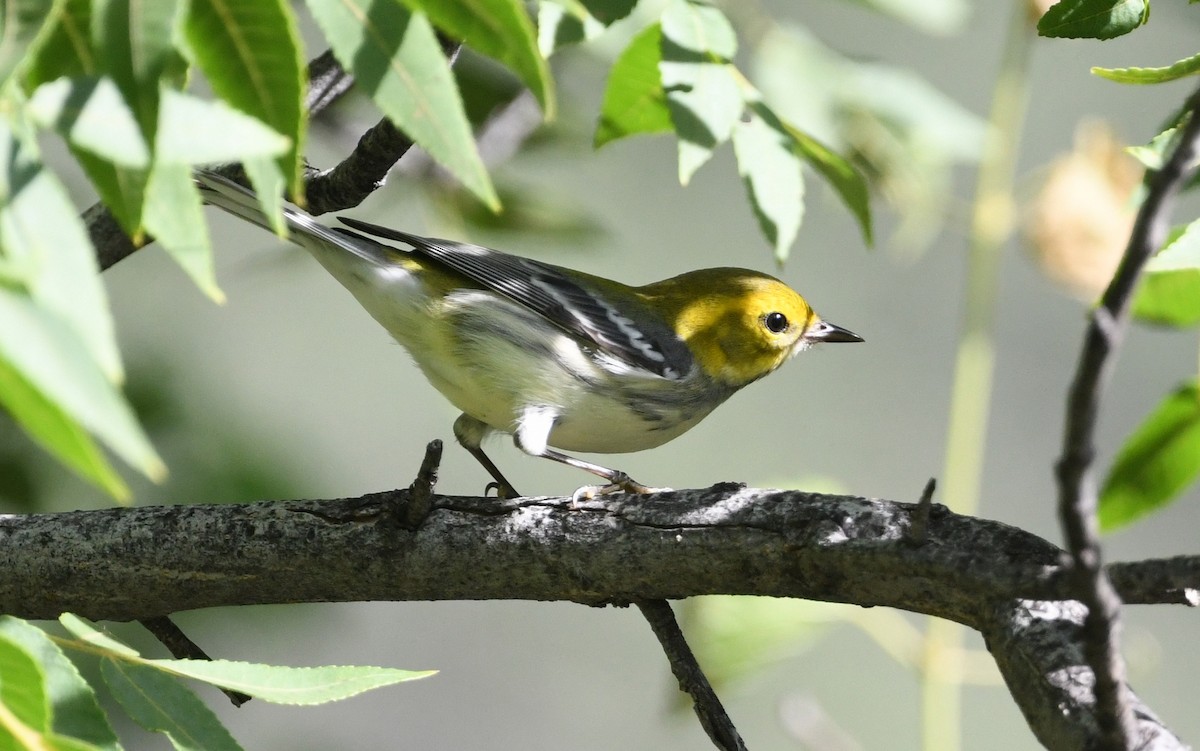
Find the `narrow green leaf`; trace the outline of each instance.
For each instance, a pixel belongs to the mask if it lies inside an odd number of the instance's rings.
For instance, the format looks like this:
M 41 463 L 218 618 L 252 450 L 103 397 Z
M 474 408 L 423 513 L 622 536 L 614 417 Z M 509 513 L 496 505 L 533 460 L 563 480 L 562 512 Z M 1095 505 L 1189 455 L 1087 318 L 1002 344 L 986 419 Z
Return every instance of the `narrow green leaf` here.
M 560 48 L 595 38 L 606 30 L 606 26 L 593 17 L 581 2 L 566 0 L 559 2 L 552 0 L 540 0 L 538 4 L 537 27 L 537 35 L 538 47 L 543 57 L 548 58 Z
M 1170 127 L 1158 134 L 1146 145 L 1126 147 L 1126 151 L 1149 170 L 1158 170 L 1162 168 L 1167 150 L 1175 135 L 1178 127 Z
M 165 734 L 175 748 L 181 751 L 241 751 L 241 747 L 210 709 L 189 689 L 177 679 L 157 669 L 137 664 L 106 658 L 101 661 L 101 672 L 114 697 L 134 721 L 148 730 Z
M 26 727 L 43 735 L 50 729 L 50 710 L 45 685 L 45 676 L 33 657 L 20 644 L 0 634 L 0 703 Z
M 1200 392 L 1195 381 L 1184 384 L 1165 398 L 1128 439 L 1119 452 L 1104 484 L 1099 503 L 1099 517 L 1101 528 L 1107 530 L 1118 528 L 1171 502 L 1200 475 Z
M 236 0 L 190 0 L 184 26 L 189 56 L 206 77 L 219 97 L 237 109 L 256 118 L 290 140 L 291 147 L 278 161 L 292 195 L 301 196 L 302 190 L 300 150 L 303 144 L 306 119 L 302 111 L 306 72 L 302 46 L 294 13 L 286 0 L 261 0 L 255 3 Z
M 58 317 L 38 306 L 29 298 L 0 287 L 0 355 L 49 399 L 101 440 L 126 461 L 155 481 L 165 476 L 167 470 L 137 423 L 129 406 L 117 390 L 103 375 L 76 335 Z
M 1167 67 L 1144 68 L 1140 67 L 1116 68 L 1112 69 L 1108 68 L 1095 67 L 1091 68 L 1091 73 L 1106 79 L 1121 83 L 1142 84 L 1151 84 L 1171 81 L 1200 73 L 1200 52 L 1198 54 L 1182 59 Z
M 431 25 L 424 15 L 411 13 L 396 0 L 308 0 L 308 6 L 339 61 L 355 76 L 356 82 L 394 123 L 492 209 L 499 210 L 497 196 L 476 149 L 472 132 L 450 70 Z
M 143 218 L 145 227 L 162 245 L 203 293 L 220 305 L 226 300 L 224 294 L 218 287 L 215 275 L 215 266 L 201 199 L 192 177 L 191 169 L 188 165 L 160 160 L 154 165 L 147 188 L 147 199 Z
M 35 90 L 28 104 L 28 111 L 37 125 L 57 131 L 73 148 L 85 150 L 120 167 L 145 170 L 150 164 L 149 148 L 132 113 L 113 81 L 109 78 L 80 77 L 59 79 L 42 85 Z
M 1129 33 L 1148 20 L 1149 4 L 1144 0 L 1060 0 L 1046 11 L 1037 24 L 1038 34 L 1045 37 L 1110 39 Z
M 678 138 L 679 158 L 679 177 L 681 184 L 686 185 L 694 174 L 711 156 L 714 149 L 728 140 L 744 109 L 745 104 L 734 67 L 726 63 L 682 62 L 677 55 L 679 49 L 663 38 L 663 58 L 659 65 L 663 88 L 666 93 L 668 110 Z
M 314 705 L 345 699 L 372 689 L 427 677 L 437 671 L 411 671 L 388 668 L 364 666 L 287 667 L 222 660 L 150 660 L 146 662 L 180 675 L 207 682 L 226 689 L 237 691 L 274 703 L 300 705 Z
M 27 89 L 31 90 L 39 85 L 59 78 L 99 74 L 99 69 L 95 53 L 91 45 L 91 0 L 61 0 L 54 5 L 49 33 L 39 43 L 27 71 L 25 82 Z
M 1147 265 L 1133 301 L 1132 315 L 1142 322 L 1179 327 L 1185 327 L 1200 324 L 1200 219 L 1183 228 Z
M 36 660 L 45 674 L 46 692 L 50 703 L 53 733 L 59 736 L 86 741 L 91 747 L 108 751 L 120 751 L 118 740 L 91 687 L 75 666 L 43 630 L 17 618 L 4 616 L 0 618 L 0 634 L 18 644 Z M 51 740 L 56 748 L 64 747 L 60 739 L 52 736 Z
M 662 34 L 659 70 L 671 120 L 678 137 L 680 183 L 686 185 L 697 170 L 710 159 L 714 149 L 728 140 L 744 109 L 744 100 L 738 74 L 729 61 L 736 52 L 736 37 L 725 15 L 712 5 L 686 0 L 671 0 L 664 11 L 661 22 Z
M 715 6 L 698 0 L 669 0 L 661 19 L 663 37 L 681 48 L 704 56 L 714 61 L 731 61 L 737 50 L 736 34 L 725 15 Z
M 257 157 L 277 157 L 288 151 L 291 146 L 290 140 L 256 119 L 219 101 L 212 101 L 164 88 L 162 95 L 161 116 L 155 148 L 156 159 L 175 164 L 198 166 Z
M 23 271 L 23 284 L 36 303 L 57 316 L 74 332 L 91 357 L 110 381 L 119 382 L 123 375 L 113 324 L 92 245 L 81 220 L 65 189 L 53 174 L 44 168 L 32 137 L 27 134 L 18 135 L 0 123 L 0 248 L 9 264 Z M 9 361 L 21 368 L 16 359 L 10 356 Z
M 781 264 L 785 261 L 799 229 L 803 214 L 803 185 L 800 159 L 794 150 L 790 136 L 766 124 L 761 118 L 753 117 L 747 122 L 740 122 L 733 132 L 732 141 L 739 172 L 747 189 L 748 197 L 764 234 L 773 247 L 776 258 Z
M 120 502 L 127 502 L 130 496 L 129 489 L 88 434 L 78 423 L 36 389 L 0 356 L 0 404 L 35 442 L 84 479 L 94 484 Z
M 39 34 L 48 31 L 47 27 L 53 23 L 52 14 L 53 0 L 6 0 L 0 8 L 0 86 L 7 82 L 10 77 L 25 60 Z
M 756 102 L 750 107 L 768 126 L 790 135 L 800 155 L 830 183 L 857 220 L 867 246 L 872 244 L 873 240 L 868 188 L 865 178 L 845 159 L 799 129 L 781 120 L 764 103 Z
M 140 656 L 137 651 L 96 628 L 95 626 L 84 619 L 71 613 L 64 613 L 59 616 L 59 623 L 79 640 L 117 655 L 129 658 L 136 658 Z
M 283 200 L 286 184 L 284 177 L 276 163 L 265 157 L 243 158 L 243 167 L 258 199 L 264 215 L 268 220 L 274 233 L 282 238 L 287 236 L 286 222 L 283 213 Z
M 653 24 L 637 34 L 613 64 L 606 87 L 593 144 L 598 148 L 609 142 L 635 134 L 669 132 L 672 128 L 671 113 L 667 106 L 659 66 L 661 59 L 661 26 Z
M 425 13 L 433 24 L 451 37 L 462 41 L 474 50 L 497 60 L 512 70 L 536 96 L 542 107 L 547 121 L 554 118 L 556 108 L 553 81 L 546 61 L 538 47 L 537 34 L 522 2 L 518 0 L 459 0 L 453 3 L 442 0 L 403 0 L 412 11 Z
M 94 0 L 91 30 L 94 48 L 98 55 L 101 68 L 112 77 L 133 111 L 146 139 L 152 143 L 158 119 L 159 82 L 178 56 L 172 42 L 175 29 L 180 18 L 181 0 L 155 0 L 151 3 L 134 0 Z

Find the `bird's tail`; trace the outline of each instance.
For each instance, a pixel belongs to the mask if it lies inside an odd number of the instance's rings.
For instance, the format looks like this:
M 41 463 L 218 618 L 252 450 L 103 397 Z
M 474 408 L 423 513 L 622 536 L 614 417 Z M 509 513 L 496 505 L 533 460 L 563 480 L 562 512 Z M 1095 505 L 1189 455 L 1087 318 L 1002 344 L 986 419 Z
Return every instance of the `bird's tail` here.
M 353 232 L 326 227 L 305 211 L 284 205 L 283 212 L 289 240 L 307 249 L 321 260 L 333 248 L 350 253 L 374 264 L 385 263 L 389 253 L 396 252 L 387 246 Z M 250 190 L 217 173 L 207 170 L 197 170 L 193 176 L 204 202 L 267 230 L 274 229 L 260 207 L 257 196 Z

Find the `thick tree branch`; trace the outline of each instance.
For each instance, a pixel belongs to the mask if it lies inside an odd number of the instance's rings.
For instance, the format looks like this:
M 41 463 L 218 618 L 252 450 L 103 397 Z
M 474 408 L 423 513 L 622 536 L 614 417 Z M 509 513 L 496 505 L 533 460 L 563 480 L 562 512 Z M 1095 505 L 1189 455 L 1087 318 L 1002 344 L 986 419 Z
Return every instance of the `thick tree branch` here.
M 1094 689 L 1103 731 L 1103 748 L 1131 749 L 1137 741 L 1132 705 L 1125 683 L 1125 669 L 1119 648 L 1119 622 L 1120 600 L 1103 568 L 1096 511 L 1098 492 L 1094 469 L 1094 434 L 1101 397 L 1115 365 L 1116 356 L 1127 328 L 1132 295 L 1144 265 L 1165 241 L 1175 197 L 1195 167 L 1200 136 L 1200 90 L 1188 102 L 1188 118 L 1162 168 L 1147 177 L 1147 195 L 1141 206 L 1124 257 L 1099 306 L 1092 312 L 1077 370 L 1068 395 L 1062 455 L 1056 466 L 1059 483 L 1059 515 L 1072 565 L 1076 595 L 1088 609 L 1084 624 L 1088 662 L 1094 670 Z
M 1087 690 L 1091 672 L 1080 646 L 1079 622 L 1083 607 L 1072 599 L 1059 548 L 1027 532 L 995 522 L 956 515 L 935 504 L 929 515 L 924 544 L 914 545 L 908 536 L 915 505 L 850 497 L 721 486 L 640 497 L 617 496 L 574 504 L 567 498 L 492 499 L 432 495 L 430 512 L 418 526 L 404 522 L 410 490 L 379 493 L 353 499 L 141 508 L 0 517 L 0 612 L 31 618 L 53 618 L 65 610 L 102 620 L 148 619 L 187 609 L 242 604 L 382 600 L 515 599 L 575 601 L 592 605 L 731 593 L 802 598 L 899 608 L 956 620 L 982 632 L 1036 735 L 1051 748 L 1076 749 L 1096 743 L 1100 732 L 1094 701 Z M 1154 562 L 1140 575 L 1133 563 L 1115 580 L 1157 584 L 1172 592 L 1200 588 L 1195 559 Z M 1135 698 L 1135 721 L 1142 748 L 1182 746 Z

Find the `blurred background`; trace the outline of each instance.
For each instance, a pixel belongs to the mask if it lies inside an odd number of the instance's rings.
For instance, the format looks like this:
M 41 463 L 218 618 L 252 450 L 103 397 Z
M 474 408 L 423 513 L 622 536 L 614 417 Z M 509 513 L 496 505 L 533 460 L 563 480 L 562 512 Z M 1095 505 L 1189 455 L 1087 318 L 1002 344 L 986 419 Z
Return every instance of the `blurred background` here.
M 848 65 L 886 64 L 904 82 L 892 106 L 914 120 L 890 184 L 892 204 L 875 202 L 877 247 L 867 250 L 848 212 L 815 175 L 808 175 L 805 220 L 790 260 L 777 267 L 752 215 L 728 147 L 680 188 L 672 139 L 639 137 L 591 151 L 592 132 L 611 58 L 642 22 L 620 21 L 602 40 L 554 57 L 563 115 L 493 171 L 517 219 L 486 226 L 426 173 L 395 176 L 352 215 L 424 234 L 464 239 L 639 284 L 703 266 L 738 265 L 774 273 L 802 291 L 825 318 L 865 336 L 862 346 L 817 348 L 745 390 L 684 437 L 654 451 L 614 458 L 613 464 L 649 484 L 691 488 L 729 480 L 912 501 L 943 466 L 956 343 L 962 320 L 967 226 L 978 150 L 1012 10 L 1007 3 L 925 3 L 905 21 L 854 2 L 819 0 L 729 9 L 748 36 L 784 35 L 799 66 L 793 78 L 758 83 L 797 108 L 831 94 L 821 86 L 827 49 Z M 432 437 L 448 440 L 439 492 L 477 495 L 489 478 L 450 438 L 455 411 L 426 383 L 399 346 L 308 256 L 214 211 L 210 214 L 226 306 L 213 306 L 157 248 L 141 252 L 106 273 L 134 398 L 173 474 L 160 488 L 128 475 L 140 504 L 351 496 L 409 484 Z M 441 671 L 438 676 L 321 708 L 286 708 L 254 702 L 237 711 L 215 692 L 211 702 L 246 748 L 695 749 L 710 745 L 678 694 L 654 636 L 635 610 L 524 602 L 453 602 L 280 606 L 179 613 L 180 626 L 214 656 L 286 664 L 374 664 Z M 916 748 L 919 742 L 919 681 L 910 661 L 925 617 L 820 604 L 708 601 L 676 605 L 699 652 L 722 680 L 718 690 L 751 749 Z M 979 513 L 1059 542 L 1052 464 L 1059 452 L 1065 392 L 1079 352 L 1086 305 L 1040 271 L 1027 242 L 1016 237 L 1003 253 L 996 337 L 997 364 Z M 1088 66 L 1165 65 L 1195 52 L 1197 20 L 1187 5 L 1159 3 L 1148 29 L 1111 42 L 1035 40 L 1016 185 L 1025 218 L 1057 160 L 1074 149 L 1103 153 L 1104 124 L 1121 144 L 1144 144 L 1188 93 L 1191 83 L 1129 88 L 1093 77 Z M 1125 646 L 1133 688 L 1185 739 L 1200 738 L 1193 683 L 1200 670 L 1195 612 L 1163 606 L 1126 609 Z M 1196 372 L 1195 333 L 1133 328 L 1100 416 L 1101 467 L 1166 392 Z M 962 716 L 965 749 L 1036 748 L 1036 743 L 985 654 L 970 658 Z M 15 440 L 5 440 L 3 507 L 31 497 L 43 510 L 103 506 L 106 500 Z M 1197 552 L 1200 500 L 1194 491 L 1164 511 L 1106 539 L 1109 561 Z M 352 95 L 313 128 L 308 159 L 322 168 L 339 160 L 378 114 Z M 491 454 L 519 488 L 529 494 L 565 494 L 588 480 L 581 473 L 526 457 L 499 439 Z M 1093 221 L 1122 223 L 1127 205 L 1118 200 Z M 809 128 L 845 132 L 846 123 L 808 122 Z M 764 28 L 753 23 L 759 11 L 786 25 Z M 167 747 L 163 740 L 145 736 L 128 747 Z M 77 180 L 80 207 L 94 200 Z M 896 80 L 879 78 L 881 97 Z M 974 633 L 965 646 L 984 650 Z

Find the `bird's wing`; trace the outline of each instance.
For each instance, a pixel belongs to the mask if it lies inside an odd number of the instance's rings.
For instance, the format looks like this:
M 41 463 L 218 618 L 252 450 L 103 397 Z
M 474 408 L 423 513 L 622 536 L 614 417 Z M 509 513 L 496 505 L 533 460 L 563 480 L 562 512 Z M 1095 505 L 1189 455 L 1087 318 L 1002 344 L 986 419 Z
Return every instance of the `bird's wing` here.
M 634 322 L 606 297 L 603 291 L 590 287 L 585 280 L 576 280 L 555 266 L 489 249 L 482 246 L 419 236 L 344 217 L 338 218 L 349 227 L 374 236 L 406 243 L 416 251 L 459 273 L 485 288 L 502 295 L 534 311 L 565 332 L 622 361 L 669 379 L 682 378 L 692 368 L 692 356 L 686 346 L 669 327 L 650 316 L 640 316 L 644 321 Z M 640 300 L 619 300 L 620 305 L 645 305 Z

